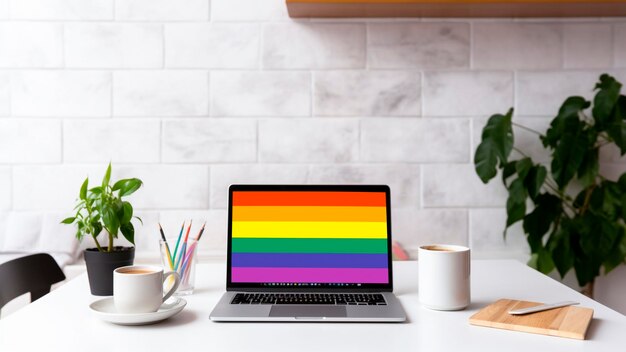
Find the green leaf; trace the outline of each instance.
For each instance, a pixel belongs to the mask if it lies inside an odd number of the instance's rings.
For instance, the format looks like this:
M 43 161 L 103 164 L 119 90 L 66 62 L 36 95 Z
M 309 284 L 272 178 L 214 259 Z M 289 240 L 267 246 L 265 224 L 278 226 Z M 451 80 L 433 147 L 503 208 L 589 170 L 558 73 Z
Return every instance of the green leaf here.
M 133 209 L 132 205 L 128 202 L 124 201 L 126 202 L 123 202 L 123 215 L 120 222 L 122 225 L 130 222 L 132 218 L 133 214 Z
M 533 166 L 532 160 L 529 158 L 525 158 L 520 160 L 516 163 L 516 171 L 520 179 L 524 180 Z
M 509 196 L 507 200 L 507 219 L 506 226 L 507 228 L 516 222 L 523 219 L 525 215 L 526 211 L 526 200 L 527 194 L 523 184 L 523 180 L 520 178 L 516 178 L 511 184 L 509 188 Z
M 109 163 L 106 171 L 102 181 L 102 188 L 104 189 L 109 184 L 111 175 L 111 163 Z
M 134 239 L 134 228 L 133 223 L 130 222 L 122 224 L 122 225 L 120 229 L 123 235 L 130 243 L 134 245 L 135 244 Z
M 615 244 L 612 249 L 610 253 L 604 261 L 603 263 L 604 271 L 605 275 L 623 263 L 626 258 L 626 236 L 625 229 L 621 226 L 620 232 Z
M 113 208 L 107 205 L 103 207 L 102 212 L 102 219 L 104 223 L 104 226 L 109 233 L 115 237 L 117 235 L 120 225 L 120 223 L 115 211 Z
M 533 253 L 539 251 L 543 246 L 543 237 L 549 230 L 552 224 L 562 213 L 561 203 L 561 199 L 556 196 L 549 193 L 542 193 L 535 200 L 536 205 L 533 211 L 524 217 L 523 228 L 527 236 L 527 240 Z
M 556 268 L 562 278 L 566 275 L 569 270 L 574 266 L 574 254 L 570 245 L 570 237 L 569 226 L 562 223 L 558 230 L 550 236 L 550 244 L 549 249 L 551 252 L 552 258 Z M 565 222 L 565 219 L 560 221 Z
M 549 147 L 554 149 L 564 133 L 566 122 L 568 120 L 574 120 L 579 121 L 579 112 L 589 107 L 591 103 L 587 101 L 582 97 L 574 96 L 566 99 L 560 108 L 557 116 L 553 120 L 545 136 L 540 137 L 545 147 Z
M 132 194 L 142 186 L 142 181 L 138 179 L 134 178 L 126 180 L 126 181 L 120 190 L 119 196 L 122 197 L 128 196 Z
M 530 259 L 527 264 L 532 267 L 541 272 L 545 274 L 549 274 L 553 270 L 555 266 L 553 262 L 549 252 L 542 248 L 542 249 L 537 252 L 532 254 Z
M 88 178 L 86 178 L 82 185 L 80 189 L 79 198 L 83 200 L 85 200 L 87 196 L 88 180 Z
M 510 177 L 516 173 L 516 165 L 518 161 L 514 159 L 514 161 L 507 162 L 504 166 L 502 170 L 502 179 L 504 186 L 508 188 L 508 184 L 507 181 Z
M 613 114 L 612 113 L 620 95 L 621 84 L 618 82 L 611 76 L 607 74 L 602 74 L 600 77 L 600 81 L 596 84 L 595 89 L 598 90 L 594 98 L 594 106 L 592 110 L 592 114 L 600 131 L 601 130 L 610 123 L 613 118 Z
M 598 175 L 599 171 L 599 160 L 598 151 L 597 147 L 592 149 L 587 149 L 585 153 L 584 151 L 583 158 L 577 171 L 579 180 L 582 182 L 582 186 L 586 188 L 594 184 Z
M 491 180 L 497 173 L 496 167 L 499 161 L 502 168 L 506 163 L 513 147 L 512 119 L 513 109 L 510 109 L 506 115 L 497 114 L 490 117 L 482 132 L 481 142 L 477 148 L 474 160 L 476 172 L 484 184 Z
M 587 149 L 587 138 L 582 134 L 580 121 L 576 118 L 568 118 L 564 124 L 564 132 L 553 153 L 553 160 L 551 164 L 552 174 L 560 189 L 563 190 L 570 180 L 574 177 L 580 166 L 583 160 L 583 156 Z
M 531 168 L 528 173 L 524 181 L 524 184 L 531 199 L 535 201 L 539 193 L 547 175 L 547 170 L 543 165 L 538 165 Z
M 63 224 L 71 224 L 77 219 L 74 217 L 69 217 L 64 219 L 60 222 Z

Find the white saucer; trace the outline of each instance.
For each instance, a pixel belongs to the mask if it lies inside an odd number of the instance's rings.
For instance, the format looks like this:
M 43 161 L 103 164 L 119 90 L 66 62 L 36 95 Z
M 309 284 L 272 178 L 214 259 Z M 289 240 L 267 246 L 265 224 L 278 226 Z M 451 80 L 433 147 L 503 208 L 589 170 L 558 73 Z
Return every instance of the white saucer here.
M 141 325 L 155 323 L 169 318 L 179 313 L 187 304 L 186 300 L 179 298 L 173 298 L 168 300 L 167 303 L 162 305 L 157 312 L 126 314 L 117 312 L 114 305 L 113 296 L 92 302 L 89 307 L 94 314 L 103 320 L 112 323 L 122 325 Z

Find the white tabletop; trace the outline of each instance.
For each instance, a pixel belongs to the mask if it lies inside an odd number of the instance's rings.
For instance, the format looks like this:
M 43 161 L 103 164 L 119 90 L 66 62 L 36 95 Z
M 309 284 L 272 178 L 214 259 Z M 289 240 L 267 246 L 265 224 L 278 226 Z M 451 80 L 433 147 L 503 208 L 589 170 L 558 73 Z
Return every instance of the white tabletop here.
M 225 289 L 225 267 L 217 264 L 200 264 L 197 269 L 197 291 L 187 298 L 188 305 L 179 315 L 156 325 L 128 327 L 104 323 L 90 313 L 88 305 L 101 297 L 90 296 L 86 276 L 82 275 L 34 303 L 0 321 L 0 351 L 160 351 L 293 351 L 502 351 L 513 352 L 552 351 L 623 351 L 626 347 L 626 317 L 515 261 L 472 261 L 472 303 L 468 309 L 458 312 L 442 312 L 429 310 L 419 306 L 417 292 L 417 262 L 394 262 L 395 291 L 408 315 L 408 323 L 216 323 L 209 320 L 209 314 Z M 594 316 L 585 341 L 575 340 L 479 327 L 469 325 L 468 318 L 479 309 L 500 298 L 508 298 L 544 302 L 574 300 L 594 309 Z

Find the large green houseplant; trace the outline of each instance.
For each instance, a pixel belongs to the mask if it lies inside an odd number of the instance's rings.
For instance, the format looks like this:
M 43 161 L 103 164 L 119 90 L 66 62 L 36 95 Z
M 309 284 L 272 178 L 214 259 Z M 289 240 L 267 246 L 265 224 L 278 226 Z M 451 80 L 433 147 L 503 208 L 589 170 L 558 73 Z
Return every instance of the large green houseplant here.
M 481 180 L 486 184 L 500 171 L 504 185 L 508 191 L 506 228 L 519 221 L 523 221 L 523 228 L 532 254 L 529 264 L 544 273 L 549 273 L 556 269 L 562 277 L 573 268 L 577 279 L 585 294 L 592 296 L 595 278 L 599 276 L 602 268 L 605 274 L 626 261 L 626 172 L 617 180 L 609 180 L 599 173 L 599 153 L 601 148 L 614 143 L 620 150 L 623 156 L 626 152 L 626 96 L 620 94 L 622 85 L 611 76 L 603 73 L 595 87 L 596 93 L 592 103 L 579 96 L 570 97 L 565 100 L 545 134 L 539 133 L 512 121 L 513 108 L 505 114 L 497 114 L 490 117 L 482 132 L 481 142 L 475 152 L 475 169 Z M 552 159 L 549 168 L 535 161 L 514 146 L 514 126 L 537 134 L 544 147 L 550 151 Z M 510 154 L 514 149 L 521 157 L 513 159 Z M 533 205 L 531 210 L 526 209 L 529 204 Z
M 74 215 L 63 220 L 63 224 L 75 224 L 77 229 L 76 236 L 78 240 L 82 240 L 86 237 L 91 237 L 97 247 L 86 249 L 84 253 L 92 295 L 112 295 L 112 288 L 113 270 L 118 267 L 132 265 L 134 260 L 134 247 L 114 246 L 114 241 L 120 232 L 125 237 L 127 241 L 134 245 L 134 236 L 135 230 L 132 222 L 133 218 L 141 222 L 139 218 L 133 216 L 134 211 L 131 203 L 123 199 L 138 190 L 142 185 L 142 181 L 136 178 L 122 179 L 110 185 L 111 164 L 109 164 L 100 185 L 89 189 L 89 178 L 85 179 L 80 189 L 78 202 L 76 206 Z M 101 245 L 98 237 L 104 233 L 106 238 L 106 245 Z

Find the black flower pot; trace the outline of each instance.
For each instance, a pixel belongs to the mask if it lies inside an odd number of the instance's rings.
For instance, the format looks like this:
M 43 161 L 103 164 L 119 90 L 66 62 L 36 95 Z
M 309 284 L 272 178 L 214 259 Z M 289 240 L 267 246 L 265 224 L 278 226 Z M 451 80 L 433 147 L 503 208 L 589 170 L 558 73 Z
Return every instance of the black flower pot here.
M 135 251 L 134 247 L 115 247 L 112 252 L 99 252 L 97 248 L 89 248 L 84 251 L 84 256 L 86 264 L 91 293 L 92 295 L 101 296 L 108 296 L 113 295 L 113 272 L 116 268 L 126 266 L 133 265 Z

